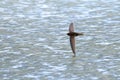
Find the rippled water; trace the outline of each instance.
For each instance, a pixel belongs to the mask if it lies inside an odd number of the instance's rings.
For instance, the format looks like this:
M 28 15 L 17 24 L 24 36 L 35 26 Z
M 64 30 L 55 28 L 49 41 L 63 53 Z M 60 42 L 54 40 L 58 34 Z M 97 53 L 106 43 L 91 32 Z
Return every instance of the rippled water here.
M 120 0 L 1 0 L 0 3 L 0 76 L 1 80 L 120 80 Z M 66 34 L 68 31 L 68 27 L 71 22 L 73 22 L 75 26 L 76 32 L 83 32 L 85 36 L 76 37 L 76 48 L 77 56 L 72 58 L 73 55 L 70 46 L 69 42 L 69 38 Z

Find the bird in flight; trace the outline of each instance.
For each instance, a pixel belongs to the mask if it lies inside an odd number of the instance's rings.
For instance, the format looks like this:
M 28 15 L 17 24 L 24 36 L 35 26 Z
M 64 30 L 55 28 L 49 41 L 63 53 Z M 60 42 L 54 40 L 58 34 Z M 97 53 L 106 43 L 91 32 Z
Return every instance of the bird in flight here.
M 70 43 L 72 51 L 74 55 L 74 58 L 76 56 L 75 47 L 75 37 L 81 35 L 83 35 L 83 33 L 80 33 L 74 32 L 74 27 L 72 22 L 69 26 L 69 33 L 66 34 L 69 36 L 70 36 Z

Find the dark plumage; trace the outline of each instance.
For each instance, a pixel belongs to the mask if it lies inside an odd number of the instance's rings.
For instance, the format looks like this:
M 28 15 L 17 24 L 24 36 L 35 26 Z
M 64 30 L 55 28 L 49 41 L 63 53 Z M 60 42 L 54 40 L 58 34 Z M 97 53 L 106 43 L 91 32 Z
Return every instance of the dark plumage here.
M 71 23 L 69 27 L 69 33 L 66 34 L 69 36 L 70 36 L 70 42 L 71 48 L 74 54 L 74 58 L 76 56 L 75 47 L 75 36 L 82 35 L 83 35 L 83 33 L 79 33 L 75 32 L 74 31 L 73 23 Z

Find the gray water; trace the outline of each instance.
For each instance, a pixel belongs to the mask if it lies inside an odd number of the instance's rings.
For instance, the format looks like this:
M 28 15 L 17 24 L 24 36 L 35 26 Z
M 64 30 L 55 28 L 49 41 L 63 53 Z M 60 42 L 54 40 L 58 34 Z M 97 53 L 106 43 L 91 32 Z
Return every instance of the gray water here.
M 120 0 L 0 0 L 0 80 L 120 80 Z M 73 21 L 75 28 L 75 32 L 83 32 L 85 36 L 76 37 L 76 57 L 72 57 L 74 53 L 72 53 L 69 42 L 69 37 L 65 34 L 68 32 L 69 24 Z

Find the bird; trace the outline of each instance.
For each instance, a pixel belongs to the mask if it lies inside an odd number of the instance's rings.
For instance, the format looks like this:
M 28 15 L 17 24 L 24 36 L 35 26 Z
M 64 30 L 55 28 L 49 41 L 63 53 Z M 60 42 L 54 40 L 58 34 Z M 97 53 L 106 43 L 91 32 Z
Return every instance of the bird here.
M 81 35 L 83 35 L 83 33 L 74 32 L 74 28 L 73 23 L 70 23 L 69 28 L 69 33 L 66 34 L 70 37 L 70 43 L 72 51 L 74 55 L 73 57 L 77 56 L 76 55 L 75 48 L 75 37 Z

